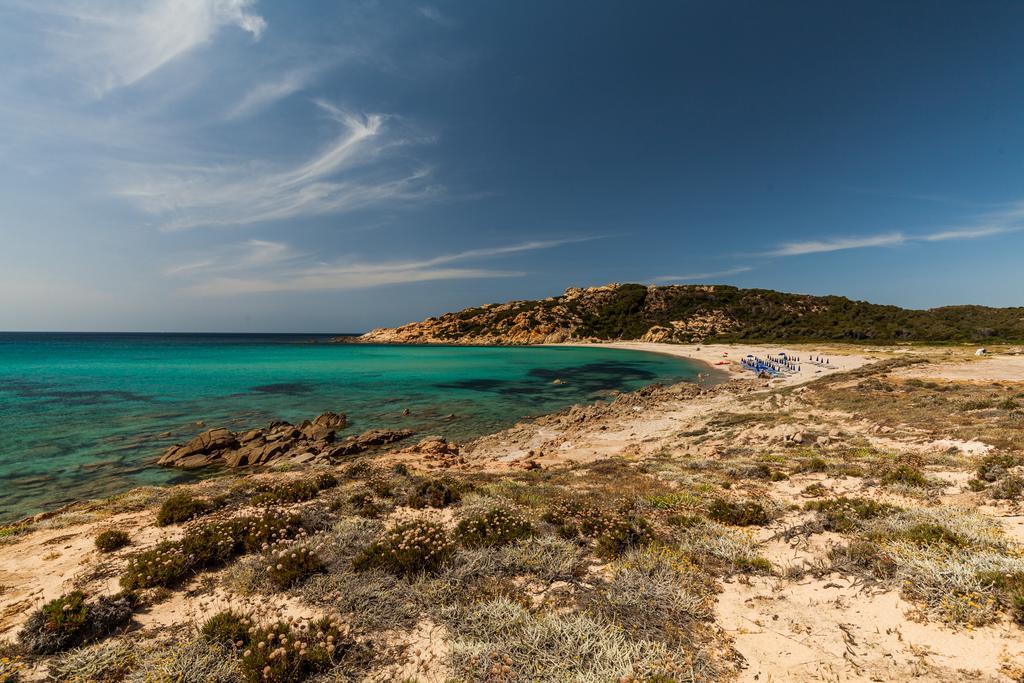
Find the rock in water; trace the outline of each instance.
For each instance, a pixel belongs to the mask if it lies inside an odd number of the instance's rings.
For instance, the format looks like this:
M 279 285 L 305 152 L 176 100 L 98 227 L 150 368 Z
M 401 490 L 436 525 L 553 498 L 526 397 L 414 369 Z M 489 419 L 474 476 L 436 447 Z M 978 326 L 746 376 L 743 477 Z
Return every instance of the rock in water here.
M 264 465 L 283 459 L 290 459 L 298 464 L 359 453 L 373 447 L 387 445 L 409 437 L 414 433 L 410 430 L 372 430 L 350 437 L 340 444 L 334 445 L 337 430 L 342 429 L 348 424 L 345 414 L 326 412 L 311 421 L 305 421 L 298 427 L 287 422 L 275 421 L 266 429 L 254 429 L 238 434 L 223 428 L 208 430 L 185 444 L 169 447 L 158 460 L 158 464 L 186 469 L 193 469 L 215 465 L 234 467 Z
M 314 440 L 322 440 L 329 443 L 333 442 L 337 431 L 343 429 L 347 426 L 347 415 L 330 412 L 325 412 L 316 418 L 311 422 L 304 422 L 300 427 L 301 432 L 308 438 Z
M 176 445 L 168 448 L 158 461 L 159 465 L 169 465 L 186 469 L 193 469 L 210 465 L 219 459 L 220 455 L 223 451 L 235 449 L 239 445 L 235 434 L 225 428 L 216 428 L 204 432 L 183 445 Z

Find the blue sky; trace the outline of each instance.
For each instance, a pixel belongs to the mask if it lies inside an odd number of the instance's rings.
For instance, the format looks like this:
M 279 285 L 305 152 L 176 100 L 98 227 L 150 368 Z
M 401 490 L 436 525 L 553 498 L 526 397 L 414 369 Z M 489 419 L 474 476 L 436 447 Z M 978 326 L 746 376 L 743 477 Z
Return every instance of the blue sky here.
M 709 282 L 851 297 L 918 308 L 961 303 L 1024 305 L 1024 3 L 680 2 L 373 2 L 245 0 L 1 0 L 0 5 L 0 330 L 357 331 L 491 301 L 549 296 L 566 288 L 612 282 Z

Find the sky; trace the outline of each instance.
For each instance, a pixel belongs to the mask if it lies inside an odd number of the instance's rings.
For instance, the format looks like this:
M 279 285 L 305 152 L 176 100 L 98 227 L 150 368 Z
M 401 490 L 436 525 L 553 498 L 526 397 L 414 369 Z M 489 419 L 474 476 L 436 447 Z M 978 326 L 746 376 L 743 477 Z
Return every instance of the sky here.
M 958 304 L 1024 306 L 1024 2 L 732 2 L 548 0 L 437 2 L 305 0 L 0 0 L 0 330 L 294 332 L 356 332 L 489 302 L 555 296 L 567 287 L 622 282 L 669 284 L 712 283 L 849 297 L 916 308 Z

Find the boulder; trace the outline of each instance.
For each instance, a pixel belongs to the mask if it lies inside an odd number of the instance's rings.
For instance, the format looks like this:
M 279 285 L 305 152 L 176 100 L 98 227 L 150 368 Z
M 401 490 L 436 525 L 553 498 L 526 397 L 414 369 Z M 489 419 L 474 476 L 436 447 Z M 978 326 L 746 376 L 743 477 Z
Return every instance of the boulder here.
M 200 456 L 214 456 L 211 461 L 216 459 L 216 455 L 223 451 L 237 448 L 239 444 L 235 434 L 225 428 L 215 428 L 202 433 L 185 444 L 172 446 L 165 451 L 158 461 L 159 465 L 171 465 L 181 467 L 186 467 L 183 463 L 187 462 L 190 468 L 201 467 L 205 464 L 194 464 L 205 461 Z
M 301 433 L 307 438 L 316 441 L 324 441 L 328 443 L 333 442 L 337 431 L 343 429 L 347 426 L 347 417 L 343 414 L 339 414 L 331 412 L 326 412 L 317 417 L 311 422 L 304 422 L 300 427 Z
M 408 429 L 396 430 L 373 429 L 358 435 L 350 437 L 329 451 L 328 456 L 334 458 L 357 454 L 362 452 L 372 447 L 387 445 L 410 437 L 414 432 Z

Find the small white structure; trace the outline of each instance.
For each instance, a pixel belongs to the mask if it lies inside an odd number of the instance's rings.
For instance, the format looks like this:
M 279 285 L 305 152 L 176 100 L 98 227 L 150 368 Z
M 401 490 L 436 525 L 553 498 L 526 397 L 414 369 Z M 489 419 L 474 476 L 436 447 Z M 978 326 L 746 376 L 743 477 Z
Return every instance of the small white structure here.
M 980 348 L 976 350 L 975 355 L 978 356 L 984 356 L 988 354 L 988 350 L 984 348 Z

